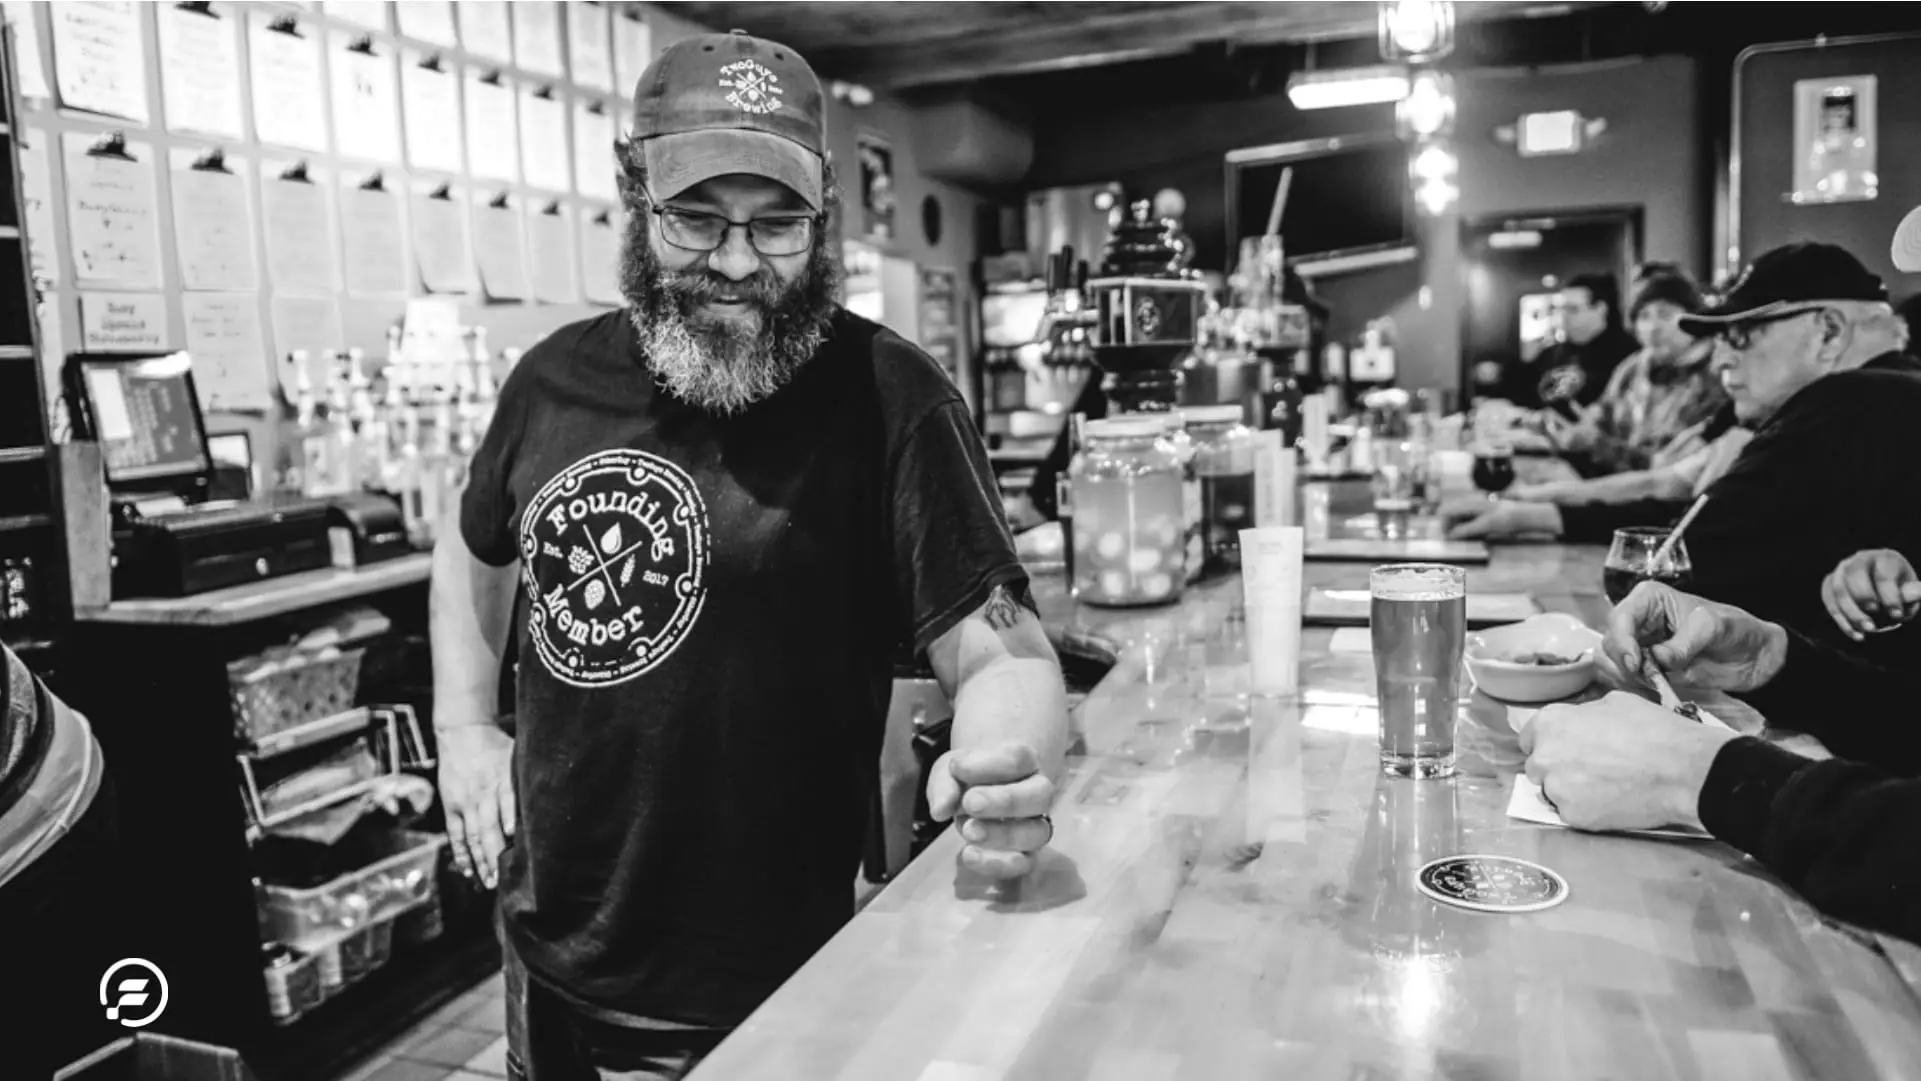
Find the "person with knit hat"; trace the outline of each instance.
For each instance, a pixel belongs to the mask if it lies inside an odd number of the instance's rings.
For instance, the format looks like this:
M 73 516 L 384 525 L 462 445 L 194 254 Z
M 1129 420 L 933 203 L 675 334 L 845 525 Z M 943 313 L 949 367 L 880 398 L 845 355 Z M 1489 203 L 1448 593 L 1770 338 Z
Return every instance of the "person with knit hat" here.
M 1678 269 L 1658 267 L 1645 272 L 1629 311 L 1629 320 L 1642 348 L 1615 368 L 1601 396 L 1580 424 L 1554 423 L 1548 431 L 1561 451 L 1586 476 L 1601 476 L 1646 469 L 1684 459 L 1733 426 L 1731 413 L 1710 431 L 1710 422 L 1728 408 L 1728 397 L 1712 367 L 1712 341 L 1694 338 L 1679 327 L 1681 319 L 1702 309 L 1702 298 L 1694 283 Z

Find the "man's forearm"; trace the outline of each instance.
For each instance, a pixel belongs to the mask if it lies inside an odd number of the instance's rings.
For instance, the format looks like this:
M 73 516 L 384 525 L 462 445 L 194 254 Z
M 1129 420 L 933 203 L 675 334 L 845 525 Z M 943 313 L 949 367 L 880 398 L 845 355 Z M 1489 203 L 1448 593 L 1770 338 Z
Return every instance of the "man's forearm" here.
M 434 547 L 429 620 L 434 687 L 435 728 L 495 722 L 501 667 L 514 596 L 516 567 L 495 568 L 480 561 L 469 551 L 456 526 L 449 522 Z
M 1005 655 L 995 658 L 968 673 L 957 688 L 951 742 L 954 752 L 989 748 L 1008 742 L 1020 742 L 1033 750 L 1049 779 L 1060 780 L 1070 733 L 1064 684 L 1059 662 L 1052 658 Z

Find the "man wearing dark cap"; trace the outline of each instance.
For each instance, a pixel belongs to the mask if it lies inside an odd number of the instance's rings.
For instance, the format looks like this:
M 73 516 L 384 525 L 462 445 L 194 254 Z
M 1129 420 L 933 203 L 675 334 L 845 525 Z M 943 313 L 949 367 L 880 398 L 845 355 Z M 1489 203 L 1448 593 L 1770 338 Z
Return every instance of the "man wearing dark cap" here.
M 1693 566 L 1692 591 L 1875 657 L 1910 657 L 1920 644 L 1913 626 L 1857 644 L 1840 639 L 1820 600 L 1821 581 L 1837 564 L 1857 551 L 1882 548 L 1921 554 L 1921 473 L 1911 467 L 1921 456 L 1921 363 L 1902 351 L 1908 336 L 1890 307 L 1885 285 L 1846 250 L 1831 245 L 1801 243 L 1768 251 L 1746 270 L 1721 304 L 1680 321 L 1689 334 L 1716 339 L 1715 362 L 1741 422 L 1757 433 L 1726 474 L 1707 489 L 1708 502 L 1685 536 Z M 1685 505 L 1659 502 L 1565 507 L 1496 501 L 1490 506 L 1449 508 L 1456 535 L 1499 537 L 1542 535 L 1603 544 L 1619 526 L 1672 522 Z
M 926 353 L 839 306 L 820 85 L 805 61 L 786 46 L 737 33 L 694 37 L 667 48 L 641 77 L 619 179 L 629 223 L 621 269 L 626 309 L 561 329 L 528 353 L 502 389 L 496 417 L 473 461 L 457 519 L 435 548 L 432 611 L 440 781 L 457 865 L 499 892 L 508 993 L 509 1068 L 520 1081 L 680 1077 L 849 918 L 898 644 L 924 653 L 955 705 L 951 752 L 933 765 L 926 795 L 937 818 L 960 814 L 964 868 L 1003 879 L 1024 874 L 1053 833 L 1047 816 L 1068 733 L 1060 669 L 1032 610 L 982 447 L 961 395 Z M 518 646 L 513 736 L 496 723 L 496 690 L 511 626 Z

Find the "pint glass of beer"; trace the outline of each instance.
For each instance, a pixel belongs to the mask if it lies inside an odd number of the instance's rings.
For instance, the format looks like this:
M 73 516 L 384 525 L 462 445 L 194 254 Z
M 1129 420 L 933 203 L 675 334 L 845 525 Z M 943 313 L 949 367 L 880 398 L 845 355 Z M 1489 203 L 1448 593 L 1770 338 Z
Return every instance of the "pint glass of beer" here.
M 1394 776 L 1422 778 L 1449 776 L 1454 770 L 1456 721 L 1466 629 L 1466 572 L 1458 567 L 1434 564 L 1398 564 L 1376 567 L 1371 574 L 1371 632 L 1380 716 L 1380 752 L 1383 771 Z

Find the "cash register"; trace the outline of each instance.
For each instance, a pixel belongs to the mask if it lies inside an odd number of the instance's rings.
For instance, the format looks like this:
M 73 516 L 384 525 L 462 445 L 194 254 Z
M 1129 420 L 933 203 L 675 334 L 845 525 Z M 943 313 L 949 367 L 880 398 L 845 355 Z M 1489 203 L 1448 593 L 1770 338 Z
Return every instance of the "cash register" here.
M 209 497 L 214 468 L 188 353 L 162 354 L 73 354 L 62 374 L 77 437 L 100 444 L 112 510 L 112 590 L 115 598 L 185 596 L 329 566 L 329 504 L 313 499 L 214 500 Z

